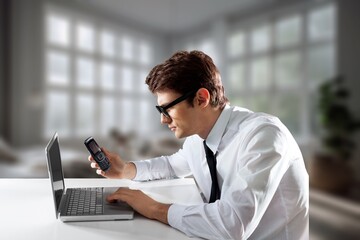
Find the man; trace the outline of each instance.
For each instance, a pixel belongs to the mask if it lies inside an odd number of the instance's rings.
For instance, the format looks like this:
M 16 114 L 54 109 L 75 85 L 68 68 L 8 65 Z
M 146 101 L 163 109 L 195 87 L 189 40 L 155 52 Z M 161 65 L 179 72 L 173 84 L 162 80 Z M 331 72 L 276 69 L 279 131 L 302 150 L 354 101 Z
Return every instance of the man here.
M 146 81 L 152 93 L 156 94 L 162 124 L 166 124 L 177 138 L 186 138 L 183 147 L 175 154 L 142 161 L 125 162 L 119 156 L 104 149 L 105 153 L 111 162 L 111 168 L 106 172 L 101 171 L 90 156 L 89 159 L 93 168 L 98 168 L 97 173 L 109 178 L 124 178 L 136 180 L 150 180 L 173 177 L 182 177 L 192 174 L 207 199 L 207 203 L 191 206 L 184 206 L 176 204 L 164 204 L 157 202 L 138 190 L 120 189 L 108 197 L 108 201 L 122 200 L 126 202 L 138 212 L 146 217 L 160 221 L 177 229 L 188 235 L 211 239 L 308 239 L 308 177 L 300 150 L 289 131 L 276 117 L 261 113 L 255 113 L 243 108 L 230 106 L 224 92 L 219 72 L 210 57 L 199 51 L 183 52 L 176 53 L 163 63 L 154 67 L 147 77 Z

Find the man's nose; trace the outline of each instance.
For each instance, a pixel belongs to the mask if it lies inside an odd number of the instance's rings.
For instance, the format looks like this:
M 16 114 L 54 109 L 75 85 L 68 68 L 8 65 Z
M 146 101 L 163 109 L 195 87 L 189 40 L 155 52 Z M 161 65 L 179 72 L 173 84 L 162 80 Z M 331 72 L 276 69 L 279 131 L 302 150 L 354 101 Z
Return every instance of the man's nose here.
M 160 120 L 162 124 L 167 124 L 171 122 L 171 118 L 166 117 L 165 115 L 161 113 L 160 116 L 161 116 L 161 120 Z

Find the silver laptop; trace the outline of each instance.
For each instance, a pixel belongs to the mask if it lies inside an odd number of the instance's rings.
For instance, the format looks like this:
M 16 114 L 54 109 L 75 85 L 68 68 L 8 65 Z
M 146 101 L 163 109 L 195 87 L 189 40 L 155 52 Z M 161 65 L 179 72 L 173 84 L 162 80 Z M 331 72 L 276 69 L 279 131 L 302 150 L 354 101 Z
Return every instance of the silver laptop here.
M 45 149 L 47 159 L 49 175 L 52 187 L 53 195 L 55 206 L 56 218 L 60 218 L 63 222 L 72 221 L 92 221 L 117 220 L 132 219 L 134 214 L 133 209 L 124 202 L 109 203 L 105 200 L 107 195 L 117 190 L 117 188 L 106 187 L 88 188 L 70 188 L 66 189 L 65 186 L 60 153 L 59 138 L 56 132 L 49 142 Z

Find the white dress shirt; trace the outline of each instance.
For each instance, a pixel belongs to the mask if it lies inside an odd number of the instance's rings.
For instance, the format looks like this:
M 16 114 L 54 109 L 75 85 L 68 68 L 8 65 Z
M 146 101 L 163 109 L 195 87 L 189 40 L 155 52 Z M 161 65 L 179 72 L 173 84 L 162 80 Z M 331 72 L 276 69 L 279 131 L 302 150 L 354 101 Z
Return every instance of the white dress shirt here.
M 308 229 L 309 225 L 309 188 L 308 177 L 302 156 L 297 144 L 289 131 L 276 117 L 262 113 L 255 113 L 243 108 L 226 106 L 215 124 L 206 140 L 207 145 L 216 154 L 218 180 L 221 192 L 221 198 L 215 202 L 191 206 L 186 206 L 174 204 L 169 208 L 168 217 L 169 224 L 189 236 L 194 236 L 209 239 L 298 239 L 309 239 Z M 209 200 L 212 182 L 203 147 L 203 140 L 196 134 L 186 139 L 182 148 L 176 154 L 135 162 L 137 173 L 135 180 L 151 180 L 156 179 L 187 176 L 192 174 L 205 197 Z

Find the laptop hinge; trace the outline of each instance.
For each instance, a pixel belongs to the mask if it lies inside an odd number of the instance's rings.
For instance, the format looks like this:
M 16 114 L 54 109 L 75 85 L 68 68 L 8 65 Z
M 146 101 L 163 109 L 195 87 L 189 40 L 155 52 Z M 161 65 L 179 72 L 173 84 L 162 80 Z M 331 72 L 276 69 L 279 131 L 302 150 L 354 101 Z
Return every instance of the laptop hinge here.
M 67 200 L 68 196 L 66 193 L 66 189 L 65 189 L 61 198 L 60 205 L 58 210 L 57 217 L 58 219 L 58 216 L 64 215 L 64 214 L 66 211 L 65 207 L 66 207 Z

